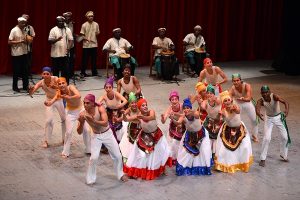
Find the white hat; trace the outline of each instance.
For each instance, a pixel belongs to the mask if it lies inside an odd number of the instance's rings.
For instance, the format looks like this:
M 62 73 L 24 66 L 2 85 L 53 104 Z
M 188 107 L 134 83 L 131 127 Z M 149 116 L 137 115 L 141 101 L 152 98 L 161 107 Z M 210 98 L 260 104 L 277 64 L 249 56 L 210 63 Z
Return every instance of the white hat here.
M 19 22 L 23 21 L 26 22 L 27 21 L 24 17 L 20 17 L 16 20 Z
M 198 29 L 202 30 L 202 27 L 200 25 L 196 25 L 194 28 L 194 29 Z
M 93 11 L 88 11 L 85 16 L 87 17 L 91 16 L 95 16 L 94 15 Z
M 66 16 L 71 16 L 72 14 L 72 12 L 67 12 L 63 13 L 64 18 Z
M 121 31 L 121 28 L 117 28 L 113 29 L 113 31 L 111 32 Z
M 159 30 L 157 31 L 166 31 L 166 28 L 162 27 L 157 29 Z
M 58 20 L 63 19 L 61 20 L 65 20 L 65 18 L 61 16 L 57 16 L 56 19 Z

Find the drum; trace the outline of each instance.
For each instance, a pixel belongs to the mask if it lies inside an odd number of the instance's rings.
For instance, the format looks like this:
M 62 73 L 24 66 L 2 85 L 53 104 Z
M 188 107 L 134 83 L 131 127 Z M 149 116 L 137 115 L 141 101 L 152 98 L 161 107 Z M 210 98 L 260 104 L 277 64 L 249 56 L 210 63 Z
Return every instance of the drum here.
M 124 53 L 122 53 L 119 55 L 120 59 L 120 64 L 122 69 L 124 65 L 125 67 L 126 64 L 130 64 L 130 58 L 131 58 L 130 54 Z
M 174 63 L 175 65 L 174 51 L 166 50 L 168 51 L 163 51 L 160 53 L 161 57 L 161 66 L 162 78 L 165 80 L 172 80 L 174 73 Z
M 196 63 L 196 66 L 200 67 L 201 71 L 203 67 L 203 60 L 207 57 L 206 50 L 202 47 L 198 47 L 200 48 L 195 48 L 195 53 L 194 55 Z
M 31 44 L 33 41 L 33 37 L 29 35 L 26 35 L 25 39 L 27 43 Z

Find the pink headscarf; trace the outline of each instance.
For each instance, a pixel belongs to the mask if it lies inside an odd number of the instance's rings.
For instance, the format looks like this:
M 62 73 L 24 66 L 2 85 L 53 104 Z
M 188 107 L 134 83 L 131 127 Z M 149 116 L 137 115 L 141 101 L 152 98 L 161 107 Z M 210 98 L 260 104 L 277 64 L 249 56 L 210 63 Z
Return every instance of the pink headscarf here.
M 91 94 L 87 94 L 84 98 L 84 100 L 89 100 L 87 101 L 92 102 L 97 106 L 99 106 L 98 102 L 97 104 L 95 100 L 95 95 Z
M 176 97 L 177 97 L 179 101 L 179 95 L 177 91 L 175 90 L 174 90 L 170 92 L 169 96 L 169 100 L 171 100 L 171 98 L 175 96 Z

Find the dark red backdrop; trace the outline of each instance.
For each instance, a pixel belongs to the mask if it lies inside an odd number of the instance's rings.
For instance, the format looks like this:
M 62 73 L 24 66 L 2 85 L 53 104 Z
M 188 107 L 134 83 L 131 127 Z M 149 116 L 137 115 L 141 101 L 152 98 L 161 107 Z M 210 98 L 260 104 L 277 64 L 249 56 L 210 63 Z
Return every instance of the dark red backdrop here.
M 106 40 L 111 37 L 113 28 L 120 27 L 124 38 L 128 39 L 135 48 L 134 53 L 140 65 L 148 65 L 150 45 L 157 32 L 157 28 L 163 26 L 167 28 L 167 33 L 177 47 L 177 56 L 182 61 L 182 41 L 185 35 L 193 31 L 193 27 L 197 24 L 201 25 L 203 29 L 203 34 L 207 43 L 209 51 L 215 61 L 240 60 L 267 59 L 273 59 L 277 54 L 280 48 L 282 23 L 282 8 L 283 0 L 201 0 L 103 0 L 94 1 L 56 0 L 30 0 L 16 1 L 2 0 L 0 4 L 1 19 L 0 24 L 0 43 L 1 47 L 0 74 L 11 72 L 11 64 L 10 49 L 7 43 L 9 32 L 17 23 L 16 19 L 25 12 L 31 16 L 30 24 L 34 26 L 36 34 L 33 46 L 33 72 L 40 72 L 41 66 L 50 65 L 50 46 L 47 41 L 49 32 L 56 22 L 56 16 L 70 10 L 76 23 L 75 32 L 79 33 L 81 25 L 85 20 L 85 12 L 92 9 L 95 14 L 95 21 L 99 23 L 101 33 L 99 38 L 98 67 L 104 67 L 105 58 L 101 50 Z M 81 45 L 77 43 L 76 58 L 76 69 L 80 68 L 81 58 Z

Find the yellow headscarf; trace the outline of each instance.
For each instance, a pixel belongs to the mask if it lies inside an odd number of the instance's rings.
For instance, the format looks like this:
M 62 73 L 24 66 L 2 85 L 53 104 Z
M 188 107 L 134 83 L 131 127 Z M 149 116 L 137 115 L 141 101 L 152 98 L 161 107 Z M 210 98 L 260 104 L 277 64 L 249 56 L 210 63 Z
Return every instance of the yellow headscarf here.
M 199 92 L 206 90 L 206 87 L 204 83 L 200 82 L 199 82 L 195 85 L 195 89 L 198 93 Z

